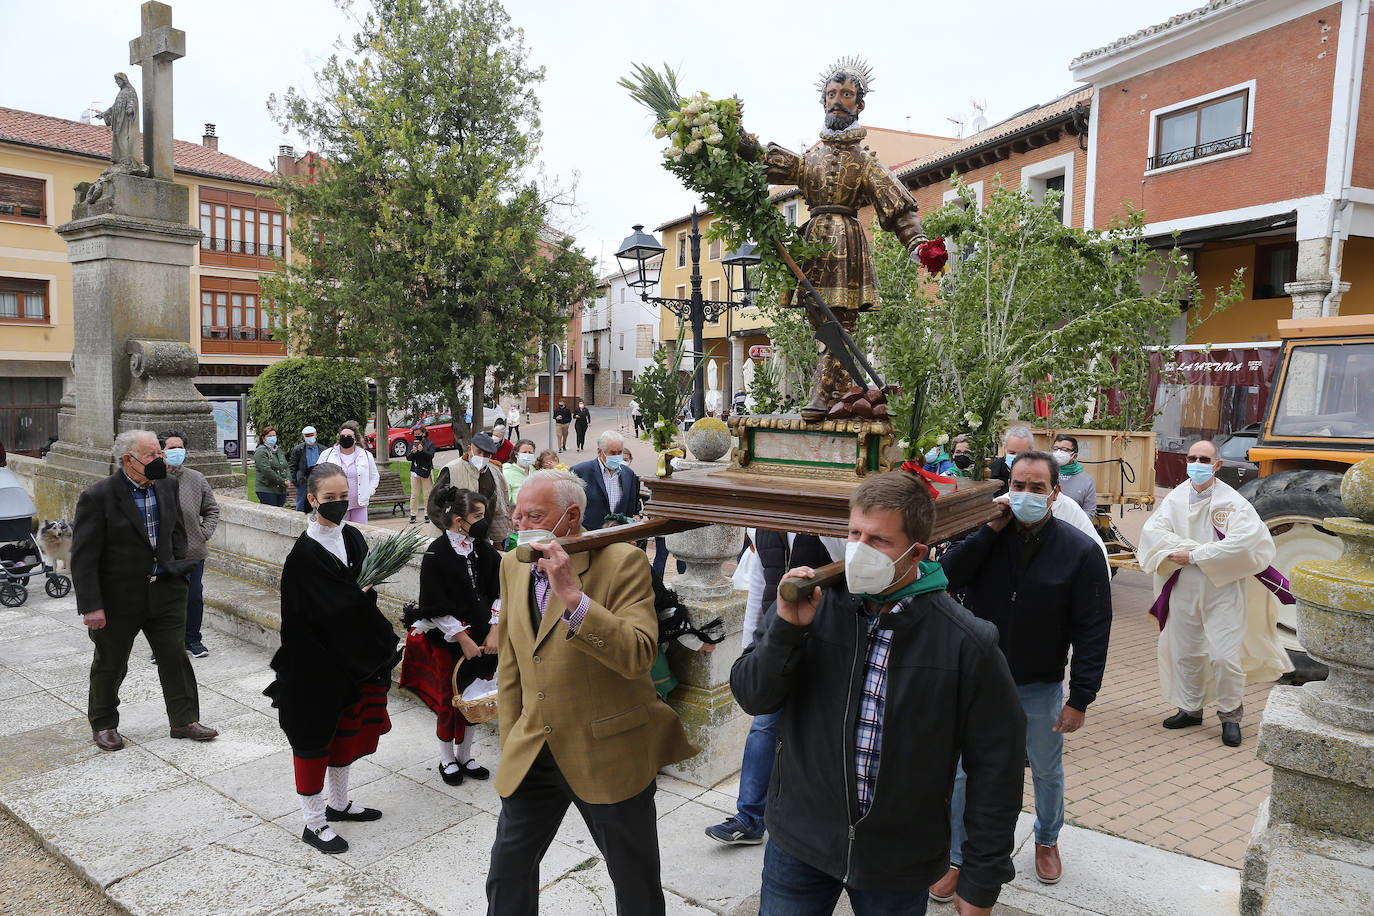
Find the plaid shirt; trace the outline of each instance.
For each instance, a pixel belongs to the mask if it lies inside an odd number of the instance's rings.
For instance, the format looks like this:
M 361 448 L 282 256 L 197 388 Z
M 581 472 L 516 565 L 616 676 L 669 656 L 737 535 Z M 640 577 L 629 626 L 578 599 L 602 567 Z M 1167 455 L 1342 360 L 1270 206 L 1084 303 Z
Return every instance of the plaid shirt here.
M 608 500 L 608 512 L 616 513 L 621 497 L 622 489 L 618 472 L 612 472 L 601 462 L 601 470 Z
M 876 613 L 868 623 L 868 650 L 865 664 L 863 685 L 855 728 L 855 768 L 860 817 L 864 816 L 871 806 L 878 773 L 886 696 L 887 666 L 892 640 L 891 631 L 879 628 Z M 906 599 L 897 603 L 892 612 L 904 610 L 910 599 Z
M 136 507 L 142 515 L 145 521 L 145 529 L 151 545 L 156 548 L 158 540 L 158 529 L 160 518 L 157 498 L 151 485 L 140 488 L 125 474 L 126 482 L 129 488 Z
M 575 636 L 590 607 L 590 598 L 584 593 L 581 600 L 575 609 L 565 609 L 561 617 L 567 626 L 568 632 L 566 638 L 571 638 Z M 551 589 L 551 583 L 547 576 L 536 567 L 532 569 L 532 574 L 535 598 L 540 618 L 544 616 L 548 599 Z

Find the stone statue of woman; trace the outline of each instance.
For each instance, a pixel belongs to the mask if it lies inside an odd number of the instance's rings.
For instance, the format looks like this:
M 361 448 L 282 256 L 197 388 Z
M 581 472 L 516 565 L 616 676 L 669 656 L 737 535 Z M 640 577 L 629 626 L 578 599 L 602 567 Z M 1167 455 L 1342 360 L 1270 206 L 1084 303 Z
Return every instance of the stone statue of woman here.
M 139 125 L 139 109 L 138 96 L 125 73 L 120 72 L 113 76 L 120 89 L 111 108 L 96 115 L 112 128 L 112 162 L 116 168 L 137 171 L 142 169 L 141 143 Z

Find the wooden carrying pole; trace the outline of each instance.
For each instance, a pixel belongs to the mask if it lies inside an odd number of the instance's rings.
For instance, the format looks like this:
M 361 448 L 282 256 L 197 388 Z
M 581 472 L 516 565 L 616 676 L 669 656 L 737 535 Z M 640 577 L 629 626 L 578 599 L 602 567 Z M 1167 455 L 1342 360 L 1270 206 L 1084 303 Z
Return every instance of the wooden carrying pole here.
M 554 539 L 568 554 L 586 552 L 613 544 L 663 536 L 703 526 L 703 523 L 662 518 L 655 518 L 588 532 L 574 536 L 562 537 Z M 539 559 L 541 554 L 531 549 L 529 543 L 515 547 L 516 558 L 521 562 L 529 563 Z
M 781 579 L 778 590 L 779 598 L 791 602 L 799 602 L 807 599 L 815 587 L 828 588 L 843 581 L 845 565 L 844 561 L 840 560 L 815 569 L 813 577 L 794 577 Z

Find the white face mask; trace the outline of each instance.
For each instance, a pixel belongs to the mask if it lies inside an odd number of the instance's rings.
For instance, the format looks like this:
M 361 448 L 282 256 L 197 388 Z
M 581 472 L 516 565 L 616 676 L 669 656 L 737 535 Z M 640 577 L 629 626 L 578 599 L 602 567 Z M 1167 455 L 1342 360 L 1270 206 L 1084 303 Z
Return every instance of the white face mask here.
M 517 546 L 538 542 L 552 541 L 555 537 L 554 532 L 561 524 L 571 506 L 569 506 L 550 529 L 525 529 L 517 531 Z
M 877 549 L 860 541 L 851 541 L 846 543 L 845 556 L 845 574 L 848 591 L 853 595 L 879 595 L 890 587 L 897 578 L 895 561 Z M 905 558 L 917 544 L 913 543 L 898 559 Z
M 1060 449 L 1056 449 L 1053 453 L 1054 459 L 1058 465 L 1063 466 L 1073 462 L 1073 453 Z
M 517 461 L 520 466 L 528 468 L 533 465 L 536 459 L 536 455 L 533 453 L 522 453 L 517 454 Z
M 483 470 L 486 466 L 488 461 L 488 457 L 481 455 L 473 455 L 469 457 L 470 464 L 479 471 Z

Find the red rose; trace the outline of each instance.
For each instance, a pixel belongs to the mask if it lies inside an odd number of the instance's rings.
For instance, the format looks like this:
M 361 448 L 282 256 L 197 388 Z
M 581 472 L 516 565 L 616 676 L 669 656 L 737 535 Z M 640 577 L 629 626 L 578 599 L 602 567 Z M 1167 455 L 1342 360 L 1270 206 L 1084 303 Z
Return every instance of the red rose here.
M 937 238 L 921 243 L 917 248 L 917 257 L 924 268 L 932 274 L 937 274 L 942 271 L 948 260 L 948 255 L 943 238 Z

